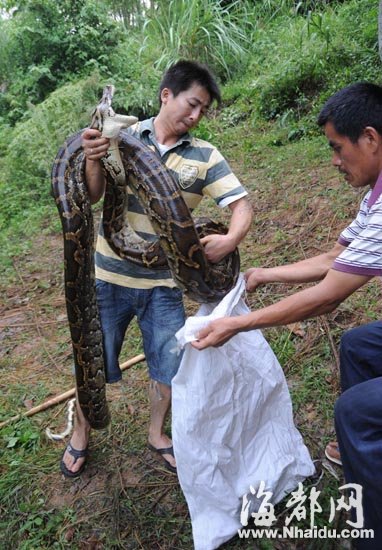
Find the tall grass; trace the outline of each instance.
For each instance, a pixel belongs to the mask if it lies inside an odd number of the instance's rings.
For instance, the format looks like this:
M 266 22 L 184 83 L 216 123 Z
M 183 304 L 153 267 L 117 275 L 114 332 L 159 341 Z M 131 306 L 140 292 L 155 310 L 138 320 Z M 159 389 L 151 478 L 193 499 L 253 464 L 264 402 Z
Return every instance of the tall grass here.
M 231 76 L 244 66 L 249 45 L 250 29 L 252 24 L 246 2 L 233 2 L 227 7 L 214 0 L 171 0 L 167 3 L 161 3 L 160 8 L 150 11 L 143 27 L 143 33 L 144 37 L 141 52 L 151 56 L 154 60 L 154 66 L 164 69 L 180 58 L 184 57 L 198 59 L 210 65 L 221 77 L 226 78 Z
M 237 100 L 255 120 L 262 118 L 275 121 L 283 127 L 288 127 L 293 136 L 305 135 L 315 127 L 315 117 L 319 108 L 327 97 L 340 88 L 357 80 L 365 80 L 380 81 L 381 70 L 378 52 L 377 4 L 371 0 L 352 0 L 345 3 L 331 3 L 327 6 L 316 2 L 315 11 L 305 11 L 295 9 L 292 16 L 284 10 L 279 17 L 272 19 L 265 25 L 258 25 L 252 34 L 252 47 L 245 79 L 238 85 L 229 84 L 230 91 Z M 264 15 L 264 4 L 261 9 Z

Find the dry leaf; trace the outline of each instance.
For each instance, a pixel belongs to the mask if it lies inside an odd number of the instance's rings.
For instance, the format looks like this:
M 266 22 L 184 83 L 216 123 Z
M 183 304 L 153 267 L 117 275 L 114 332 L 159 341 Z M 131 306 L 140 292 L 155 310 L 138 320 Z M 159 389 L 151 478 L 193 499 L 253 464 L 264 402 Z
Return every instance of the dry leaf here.
M 302 338 L 305 337 L 306 333 L 301 323 L 294 323 L 287 325 L 287 327 L 293 334 Z
M 316 419 L 317 415 L 317 411 L 313 410 L 309 412 L 306 415 L 306 419 L 309 421 L 314 421 L 312 420 Z
M 70 541 L 73 539 L 75 532 L 75 531 L 74 527 L 69 527 L 66 531 L 64 535 L 65 540 L 69 542 Z

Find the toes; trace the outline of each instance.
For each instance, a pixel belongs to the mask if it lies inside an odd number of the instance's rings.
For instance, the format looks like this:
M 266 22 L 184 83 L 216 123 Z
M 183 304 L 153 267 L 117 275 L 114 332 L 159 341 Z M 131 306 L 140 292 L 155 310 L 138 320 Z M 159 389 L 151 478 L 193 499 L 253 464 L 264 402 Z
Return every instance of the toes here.
M 162 455 L 165 460 L 172 466 L 176 468 L 176 463 L 175 459 L 172 455 L 168 454 L 163 454 L 165 455 Z
M 67 451 L 66 450 L 63 457 L 63 461 L 67 469 L 72 472 L 76 472 L 80 470 L 80 469 L 83 465 L 86 459 L 85 457 L 81 457 L 77 459 L 74 459 L 72 455 Z

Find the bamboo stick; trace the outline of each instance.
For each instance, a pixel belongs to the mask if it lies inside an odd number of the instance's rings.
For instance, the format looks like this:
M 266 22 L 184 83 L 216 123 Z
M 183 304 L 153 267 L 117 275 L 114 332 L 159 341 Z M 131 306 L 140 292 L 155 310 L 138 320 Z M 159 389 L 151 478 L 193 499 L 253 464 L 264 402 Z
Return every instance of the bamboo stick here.
M 47 409 L 75 395 L 76 388 L 73 388 L 61 394 L 56 396 L 37 406 L 32 408 L 29 410 L 12 417 L 0 423 L 0 428 L 1 428 L 9 424 L 22 418 L 32 416 L 37 413 Z M 123 371 L 144 360 L 146 356 L 143 354 L 139 354 L 120 365 L 121 371 Z

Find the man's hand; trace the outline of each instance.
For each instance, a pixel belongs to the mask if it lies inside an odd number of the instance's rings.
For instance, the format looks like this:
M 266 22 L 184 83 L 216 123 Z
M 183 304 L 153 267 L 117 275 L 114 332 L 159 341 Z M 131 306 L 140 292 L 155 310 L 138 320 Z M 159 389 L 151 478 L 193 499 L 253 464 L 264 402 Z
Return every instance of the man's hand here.
M 105 185 L 105 180 L 100 160 L 107 152 L 111 141 L 107 138 L 102 137 L 100 131 L 96 129 L 86 128 L 82 134 L 81 141 L 86 160 L 85 173 L 85 177 L 91 203 L 93 204 L 99 201 L 104 193 Z
M 110 143 L 109 139 L 102 136 L 100 131 L 95 129 L 87 128 L 82 134 L 82 145 L 86 159 L 92 161 L 97 161 L 104 157 L 108 150 Z
M 267 272 L 267 268 L 258 268 L 254 267 L 256 268 L 251 268 L 247 270 L 244 274 L 244 278 L 246 283 L 246 291 L 250 292 L 254 291 L 258 286 L 265 283 L 270 282 L 269 278 L 266 277 Z
M 204 248 L 205 253 L 208 260 L 213 263 L 217 263 L 228 254 L 234 250 L 236 246 L 233 238 L 228 235 L 212 234 L 202 238 L 200 241 Z
M 190 343 L 195 349 L 201 350 L 211 346 L 216 347 L 223 345 L 233 336 L 238 332 L 238 328 L 235 327 L 235 318 L 225 317 L 213 321 L 206 327 L 197 334 L 197 340 Z

